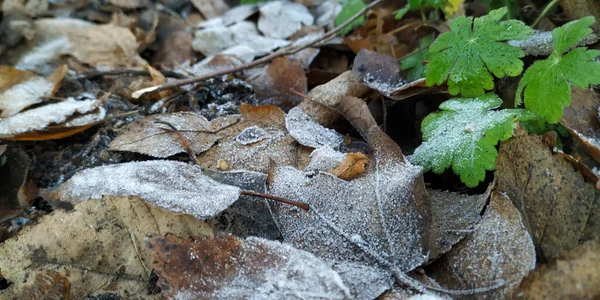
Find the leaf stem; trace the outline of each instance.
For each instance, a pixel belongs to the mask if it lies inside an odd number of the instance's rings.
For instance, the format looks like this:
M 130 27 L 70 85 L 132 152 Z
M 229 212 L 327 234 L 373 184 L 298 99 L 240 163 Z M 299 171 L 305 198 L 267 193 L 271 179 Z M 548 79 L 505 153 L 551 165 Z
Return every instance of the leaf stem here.
M 558 1 L 559 0 L 552 0 L 543 10 L 540 14 L 531 25 L 532 28 L 536 26 L 539 22 L 548 12 Z

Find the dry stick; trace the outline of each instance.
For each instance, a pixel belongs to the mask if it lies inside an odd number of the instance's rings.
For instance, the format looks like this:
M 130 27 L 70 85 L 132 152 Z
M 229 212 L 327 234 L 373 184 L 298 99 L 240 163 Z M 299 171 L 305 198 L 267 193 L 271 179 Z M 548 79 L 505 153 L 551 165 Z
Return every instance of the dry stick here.
M 96 77 L 107 76 L 116 76 L 120 75 L 135 76 L 151 76 L 150 72 L 146 70 L 141 70 L 121 69 L 123 70 L 118 70 L 102 71 L 85 73 L 80 75 L 79 79 L 91 79 Z M 177 78 L 177 79 L 186 77 L 184 75 L 176 72 L 170 71 L 162 71 L 161 73 L 166 77 Z
M 267 194 L 250 191 L 243 190 L 239 193 L 242 195 L 256 196 L 271 199 L 275 201 L 292 205 L 300 208 L 306 211 L 310 210 L 309 209 L 309 205 L 305 203 L 300 202 L 289 199 Z M 175 126 L 170 123 L 166 121 L 160 120 L 155 120 L 156 123 L 159 123 L 167 126 L 171 129 L 173 133 L 177 134 L 191 160 L 197 165 L 200 166 L 200 164 L 195 155 L 190 143 L 187 139 Z
M 132 98 L 136 99 L 147 93 L 161 91 L 187 85 L 206 80 L 211 78 L 230 74 L 238 72 L 267 63 L 276 58 L 294 54 L 304 49 L 326 42 L 332 38 L 344 28 L 352 22 L 361 16 L 369 9 L 378 4 L 384 0 L 376 0 L 362 9 L 352 17 L 342 24 L 319 38 L 299 46 L 290 46 L 248 63 L 243 64 L 229 69 L 213 72 L 190 78 L 172 82 L 139 90 L 132 93 Z

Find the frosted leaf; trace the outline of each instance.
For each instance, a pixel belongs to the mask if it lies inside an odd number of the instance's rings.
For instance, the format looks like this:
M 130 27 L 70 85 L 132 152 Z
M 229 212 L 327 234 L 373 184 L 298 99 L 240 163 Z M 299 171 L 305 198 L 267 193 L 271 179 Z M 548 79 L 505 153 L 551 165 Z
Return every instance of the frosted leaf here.
M 238 199 L 240 189 L 232 186 L 221 184 L 203 174 L 199 168 L 179 162 L 158 160 L 156 161 L 132 162 L 98 167 L 84 170 L 76 174 L 51 194 L 51 198 L 72 202 L 78 202 L 93 198 L 100 198 L 104 195 L 133 196 L 139 196 L 151 204 L 173 211 L 192 215 L 200 219 L 210 218 L 226 208 Z
M 267 138 L 268 136 L 266 132 L 262 129 L 256 126 L 246 127 L 236 138 L 236 141 L 240 143 L 241 144 L 246 145 L 258 142 Z
M 290 135 L 299 143 L 303 145 L 315 148 L 319 148 L 323 146 L 327 146 L 336 150 L 344 140 L 342 135 L 333 130 L 324 127 L 316 122 L 314 118 L 302 111 L 302 109 L 295 107 L 289 111 L 286 117 L 286 127 Z
M 30 106 L 43 101 L 41 97 L 49 95 L 54 88 L 54 83 L 42 77 L 38 76 L 31 72 L 23 71 L 6 66 L 0 66 L 0 117 L 5 118 L 16 114 Z
M 69 98 L 64 101 L 27 110 L 11 117 L 0 119 L 0 137 L 5 136 L 12 136 L 21 133 L 44 129 L 50 125 L 57 125 L 65 121 L 74 114 L 85 114 L 96 110 L 101 102 L 91 100 L 77 101 L 72 98 Z
M 154 267 L 160 278 L 158 283 L 174 299 L 342 299 L 349 298 L 349 291 L 338 274 L 334 271 L 322 260 L 309 253 L 278 242 L 251 237 L 244 240 L 228 235 L 211 238 L 192 238 L 188 240 L 180 239 L 171 235 L 166 236 L 150 235 L 146 245 L 152 250 L 154 258 Z
M 187 152 L 179 135 L 173 131 L 170 127 L 161 122 L 166 122 L 174 126 L 186 139 L 195 153 L 199 154 L 210 148 L 220 138 L 219 131 L 237 122 L 239 118 L 234 116 L 219 118 L 209 122 L 204 117 L 188 112 L 180 112 L 178 113 L 154 115 L 137 120 L 127 125 L 119 136 L 112 141 L 108 150 L 119 151 L 126 151 L 140 153 L 160 158 L 164 158 L 178 153 Z
M 346 154 L 336 151 L 331 148 L 327 146 L 325 146 L 314 150 L 310 155 L 310 160 L 308 164 L 305 168 L 305 171 L 327 171 L 334 168 L 342 162 L 346 156 Z
M 540 56 L 548 56 L 552 53 L 553 49 L 553 45 L 552 32 L 538 31 L 534 31 L 534 33 L 528 38 L 524 40 L 511 40 L 507 42 L 509 45 L 517 47 L 523 50 L 527 55 Z M 592 34 L 579 41 L 575 47 L 580 46 L 584 46 L 593 44 L 597 42 L 598 38 L 596 35 Z
M 314 21 L 314 18 L 305 6 L 299 3 L 280 1 L 267 3 L 259 8 L 260 16 L 258 22 L 258 28 L 266 37 L 281 38 L 288 38 L 301 29 L 303 25 L 308 26 L 312 25 Z
M 347 262 L 338 262 L 333 264 L 332 268 L 338 273 L 344 282 L 350 289 L 355 299 L 372 299 L 377 296 L 382 294 L 392 286 L 394 281 L 392 273 L 388 270 L 382 269 L 378 267 L 373 267 L 365 265 Z

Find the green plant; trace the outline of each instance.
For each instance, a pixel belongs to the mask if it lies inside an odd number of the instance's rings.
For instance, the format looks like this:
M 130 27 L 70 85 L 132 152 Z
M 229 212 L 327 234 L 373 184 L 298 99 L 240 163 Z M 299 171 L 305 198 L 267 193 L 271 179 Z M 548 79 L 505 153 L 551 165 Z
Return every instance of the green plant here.
M 514 109 L 492 110 L 502 105 L 502 100 L 495 94 L 490 93 L 474 98 L 457 98 L 446 101 L 441 104 L 439 113 L 432 113 L 424 119 L 422 124 L 423 142 L 414 152 L 411 161 L 424 167 L 425 171 L 432 170 L 435 174 L 440 174 L 450 167 L 468 187 L 475 187 L 484 180 L 486 170 L 494 170 L 497 155 L 496 144 L 509 138 L 513 135 L 517 119 L 525 120 L 533 118 L 533 115 L 522 109 Z
M 525 73 L 517 88 L 515 100 L 517 105 L 521 103 L 523 94 L 525 107 L 549 123 L 557 123 L 562 116 L 564 107 L 569 106 L 571 98 L 569 86 L 573 85 L 584 88 L 592 84 L 600 84 L 600 63 L 593 60 L 600 55 L 599 50 L 588 50 L 584 47 L 579 47 L 563 54 L 593 31 L 588 27 L 594 23 L 594 17 L 587 17 L 579 20 L 570 22 L 552 31 L 554 47 L 552 53 L 547 59 L 536 61 Z
M 476 18 L 460 16 L 452 20 L 450 26 L 451 31 L 440 35 L 430 47 L 430 52 L 433 56 L 427 70 L 427 85 L 441 84 L 447 80 L 449 93 L 453 95 L 461 94 L 467 97 L 473 97 L 484 94 L 486 90 L 492 90 L 494 86 L 494 78 L 490 73 L 497 77 L 510 76 L 517 76 L 523 72 L 523 62 L 519 59 L 524 56 L 524 52 L 520 49 L 502 42 L 508 40 L 526 39 L 534 31 L 523 23 L 515 20 L 499 21 L 507 12 L 507 8 L 501 8 L 490 12 L 488 15 Z
M 357 13 L 367 5 L 361 0 L 344 0 L 340 3 L 342 3 L 342 9 L 336 17 L 335 22 L 335 27 L 340 25 L 349 19 Z M 342 35 L 346 35 L 351 31 L 354 26 L 362 24 L 365 22 L 365 17 L 361 16 L 346 26 L 340 33 Z
M 424 9 L 430 7 L 442 10 L 446 16 L 452 15 L 458 3 L 465 1 L 463 0 L 459 1 L 453 0 L 447 1 L 449 0 L 409 0 L 405 7 L 394 12 L 396 20 L 400 20 L 407 12 L 414 10 L 420 10 L 422 18 L 425 20 L 426 19 Z

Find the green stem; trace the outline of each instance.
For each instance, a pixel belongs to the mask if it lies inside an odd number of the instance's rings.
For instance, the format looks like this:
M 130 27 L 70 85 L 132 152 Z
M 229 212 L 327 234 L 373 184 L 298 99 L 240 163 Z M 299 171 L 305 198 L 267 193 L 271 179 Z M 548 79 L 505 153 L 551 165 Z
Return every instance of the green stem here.
M 558 1 L 559 0 L 552 0 L 544 9 L 541 13 L 532 24 L 531 26 L 532 28 L 536 26 L 539 22 L 545 15 Z

